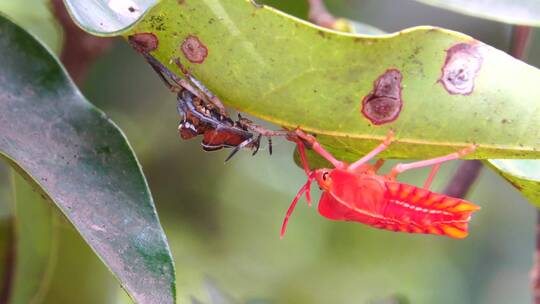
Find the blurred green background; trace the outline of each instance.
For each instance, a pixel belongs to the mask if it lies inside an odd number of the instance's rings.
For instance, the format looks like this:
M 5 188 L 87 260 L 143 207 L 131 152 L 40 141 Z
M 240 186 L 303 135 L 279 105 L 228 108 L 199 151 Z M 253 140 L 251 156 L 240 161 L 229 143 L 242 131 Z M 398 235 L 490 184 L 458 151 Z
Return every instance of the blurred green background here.
M 181 141 L 176 131 L 178 120 L 174 96 L 165 88 L 148 65 L 121 40 L 117 40 L 113 48 L 96 62 L 81 89 L 89 100 L 104 111 L 123 129 L 133 146 L 146 174 L 176 262 L 178 303 L 190 303 L 193 296 L 203 303 L 212 303 L 208 288 L 208 277 L 220 289 L 234 299 L 232 303 L 449 303 L 530 303 L 529 272 L 532 265 L 536 211 L 518 192 L 486 167 L 467 198 L 483 208 L 472 219 L 469 238 L 461 240 L 422 235 L 413 235 L 377 230 L 355 223 L 333 222 L 319 216 L 315 208 L 308 208 L 303 199 L 295 211 L 284 239 L 279 240 L 279 229 L 286 210 L 297 191 L 305 181 L 305 173 L 292 162 L 293 144 L 280 139 L 274 140 L 274 154 L 269 157 L 266 144 L 254 158 L 245 150 L 224 165 L 228 151 L 204 153 L 198 140 Z M 461 15 L 405 0 L 338 0 L 326 2 L 333 14 L 370 24 L 390 32 L 417 25 L 436 25 L 463 32 L 505 51 L 510 45 L 511 26 Z M 45 303 L 131 303 L 118 284 L 64 219 L 58 222 L 60 237 L 55 269 L 50 281 Z M 44 6 L 31 12 L 23 8 L 42 2 L 37 0 L 14 1 L 8 0 L 0 8 L 27 27 L 57 51 L 61 34 Z M 11 217 L 9 175 L 5 164 L 0 164 L 0 191 L 2 227 L 7 227 Z M 270 0 L 264 2 L 304 19 L 307 15 L 307 4 L 300 0 Z M 459 162 L 445 165 L 433 186 L 434 190 L 442 190 Z M 402 182 L 422 185 L 428 171 L 419 170 L 403 175 Z M 528 63 L 540 65 L 540 40 L 533 37 Z M 5 257 L 6 229 L 1 229 L 0 240 L 4 246 L 0 258 Z

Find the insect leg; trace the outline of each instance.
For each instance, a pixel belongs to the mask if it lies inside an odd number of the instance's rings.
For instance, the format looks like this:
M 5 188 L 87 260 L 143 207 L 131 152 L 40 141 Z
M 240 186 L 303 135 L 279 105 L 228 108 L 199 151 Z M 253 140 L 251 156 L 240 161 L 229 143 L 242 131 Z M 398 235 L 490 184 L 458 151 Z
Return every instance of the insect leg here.
M 177 110 L 179 114 L 182 118 L 182 120 L 185 120 L 187 115 L 186 106 L 186 101 L 179 95 L 177 98 Z
M 428 189 L 429 189 L 434 178 L 439 169 L 441 164 L 439 163 L 440 164 L 435 164 L 432 168 L 429 175 L 424 184 L 423 188 Z
M 224 106 L 220 99 L 216 96 L 208 89 L 201 83 L 191 75 L 187 69 L 182 65 L 179 58 L 176 58 L 175 61 L 176 64 L 187 79 L 204 94 L 206 98 L 204 98 L 206 101 L 211 103 L 215 105 L 219 110 L 222 114 L 226 113 L 225 107 Z
M 474 152 L 476 148 L 476 145 L 471 145 L 457 152 L 452 153 L 445 156 L 435 158 L 427 160 L 421 161 L 405 164 L 400 163 L 395 166 L 391 171 L 389 175 L 392 178 L 396 178 L 398 174 L 399 174 L 408 170 L 413 169 L 434 165 L 440 164 L 444 162 L 457 159 Z
M 253 153 L 252 154 L 253 157 L 258 151 L 260 146 L 260 143 L 262 135 L 260 134 L 259 134 L 254 142 L 255 149 Z
M 284 234 L 285 234 L 288 221 L 291 215 L 295 208 L 297 203 L 301 197 L 304 192 L 306 192 L 306 198 L 308 201 L 310 207 L 311 205 L 310 197 L 308 195 L 312 180 L 315 178 L 314 172 L 308 176 L 308 181 L 304 185 L 299 191 L 293 200 L 287 211 L 285 218 L 284 218 L 280 234 L 280 238 L 283 238 Z
M 301 160 L 303 167 L 307 175 L 309 176 L 313 173 L 312 172 L 310 168 L 309 165 L 305 151 L 305 147 L 304 143 L 300 140 L 298 141 L 297 142 L 297 147 Z
M 254 137 L 252 137 L 247 139 L 234 148 L 225 160 L 226 163 L 229 160 L 241 149 L 255 141 L 257 139 Z
M 160 62 L 154 57 L 148 53 L 144 52 L 142 54 L 146 60 L 154 70 L 160 77 L 166 85 L 171 91 L 175 92 L 175 90 L 171 83 L 166 79 L 169 78 L 178 85 L 183 87 L 187 82 L 176 75 L 164 65 Z
M 168 88 L 170 90 L 175 93 L 176 93 L 183 88 L 187 90 L 196 96 L 201 98 L 200 93 L 196 90 L 193 87 L 189 82 L 179 77 L 170 70 L 153 56 L 146 52 L 140 54 L 142 54 L 146 60 L 162 80 Z M 172 80 L 173 82 L 177 84 L 180 88 L 174 86 L 170 83 L 168 79 Z
M 386 137 L 384 141 L 378 146 L 366 155 L 357 161 L 348 166 L 349 170 L 354 171 L 359 167 L 367 162 L 378 154 L 385 150 L 390 144 L 393 138 L 394 134 L 393 130 L 390 129 L 388 132 Z
M 312 149 L 330 162 L 334 167 L 342 169 L 346 168 L 347 164 L 344 162 L 338 160 L 329 152 L 324 149 L 317 141 L 314 137 L 303 132 L 299 128 L 295 132 L 297 139 L 295 140 L 298 145 L 300 153 L 300 144 L 303 140 L 310 144 Z M 304 152 L 304 156 L 303 163 L 306 158 Z M 304 148 L 304 144 L 302 142 L 302 149 Z
M 375 170 L 376 173 L 383 165 L 384 165 L 385 161 L 384 159 L 378 159 L 374 165 L 373 166 Z

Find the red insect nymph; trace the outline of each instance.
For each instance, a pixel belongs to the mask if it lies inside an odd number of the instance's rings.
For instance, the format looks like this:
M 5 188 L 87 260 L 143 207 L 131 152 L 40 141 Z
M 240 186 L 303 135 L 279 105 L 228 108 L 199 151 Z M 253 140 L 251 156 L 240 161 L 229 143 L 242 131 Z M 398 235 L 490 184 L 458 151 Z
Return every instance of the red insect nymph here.
M 468 225 L 472 212 L 481 208 L 465 200 L 451 197 L 428 190 L 432 180 L 441 163 L 459 158 L 474 151 L 476 146 L 472 145 L 458 152 L 432 159 L 405 164 L 397 164 L 388 175 L 376 175 L 384 160 L 379 160 L 373 165 L 366 163 L 371 159 L 387 148 L 393 138 L 393 132 L 389 131 L 387 138 L 379 146 L 356 162 L 350 164 L 337 160 L 318 143 L 314 137 L 297 130 L 296 135 L 289 138 L 297 143 L 303 166 L 308 178 L 306 184 L 301 188 L 288 210 L 282 226 L 281 237 L 285 233 L 287 222 L 301 196 L 305 191 L 308 204 L 311 205 L 310 192 L 311 183 L 315 179 L 323 192 L 319 202 L 318 209 L 320 214 L 332 220 L 353 221 L 363 223 L 376 228 L 413 233 L 421 233 L 443 235 L 454 238 L 465 238 L 468 234 Z M 401 183 L 396 181 L 397 175 L 408 170 L 433 165 L 433 168 L 423 188 Z M 305 153 L 305 144 L 309 145 L 312 149 L 329 161 L 336 168 L 330 169 L 325 168 L 312 171 L 309 167 Z

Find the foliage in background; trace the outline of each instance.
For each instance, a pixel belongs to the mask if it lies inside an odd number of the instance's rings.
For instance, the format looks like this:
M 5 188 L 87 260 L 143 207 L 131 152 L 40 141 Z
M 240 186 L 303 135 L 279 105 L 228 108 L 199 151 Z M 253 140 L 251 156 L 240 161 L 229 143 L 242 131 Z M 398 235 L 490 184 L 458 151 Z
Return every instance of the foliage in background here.
M 517 194 L 491 174 L 484 175 L 471 199 L 487 206 L 475 220 L 475 237 L 458 244 L 446 240 L 391 234 L 353 225 L 327 222 L 318 218 L 313 210 L 299 211 L 293 225 L 297 231 L 282 242 L 276 241 L 280 221 L 287 204 L 304 178 L 302 172 L 290 166 L 290 146 L 279 142 L 272 160 L 264 155 L 254 159 L 244 155 L 227 166 L 222 165 L 223 154 L 201 154 L 198 143 L 179 142 L 174 131 L 177 118 L 172 110 L 174 100 L 146 66 L 130 50 L 119 46 L 95 68 L 86 90 L 94 100 L 119 122 L 131 139 L 148 175 L 182 274 L 179 283 L 182 301 L 194 295 L 208 303 L 204 292 L 199 291 L 202 273 L 210 273 L 230 292 L 240 298 L 263 296 L 281 301 L 315 303 L 383 300 L 396 293 L 406 294 L 415 303 L 505 303 L 527 299 L 527 272 L 530 259 L 530 238 L 531 209 L 520 203 Z M 408 12 L 409 5 L 400 6 L 400 17 L 396 18 L 386 9 L 388 2 L 378 0 L 375 11 L 359 10 L 350 4 L 338 2 L 331 7 L 351 14 L 354 19 L 364 20 L 377 16 L 378 20 L 403 20 L 405 15 L 438 16 L 433 10 Z M 97 270 L 89 267 L 78 274 L 69 274 L 52 289 L 69 294 L 61 286 L 73 282 L 76 275 L 90 280 Z M 304 12 L 302 1 L 276 2 L 291 11 Z M 445 291 L 437 284 L 441 271 L 447 276 Z M 484 24 L 486 33 L 496 33 L 501 27 Z M 497 44 L 496 37 L 487 35 L 478 37 L 491 44 Z M 408 177 L 406 181 L 417 184 L 422 172 Z M 459 25 L 464 27 L 476 21 L 467 19 Z M 446 171 L 435 186 L 439 188 L 446 175 Z M 62 303 L 48 298 L 47 303 Z M 505 42 L 499 41 L 499 48 L 504 47 Z M 105 293 L 112 291 L 95 287 Z
M 150 192 L 138 163 L 122 133 L 104 114 L 96 109 L 86 101 L 51 54 L 32 37 L 12 22 L 0 16 L 0 49 L 3 55 L 0 59 L 0 92 L 0 155 L 27 177 L 28 181 L 56 204 L 120 281 L 122 285 L 135 300 L 144 303 L 173 303 L 175 298 L 174 268 L 168 245 L 158 219 Z M 28 271 L 18 267 L 28 267 L 26 251 L 15 251 L 16 274 Z M 15 282 L 13 288 L 27 288 L 31 285 Z M 14 235 L 18 236 L 27 229 L 18 229 Z M 16 196 L 15 204 L 21 197 Z

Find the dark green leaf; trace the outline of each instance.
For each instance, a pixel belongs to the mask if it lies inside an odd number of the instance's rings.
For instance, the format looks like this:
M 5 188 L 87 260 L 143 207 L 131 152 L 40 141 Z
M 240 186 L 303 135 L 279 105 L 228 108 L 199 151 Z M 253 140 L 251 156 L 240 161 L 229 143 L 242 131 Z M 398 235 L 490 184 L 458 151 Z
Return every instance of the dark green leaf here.
M 89 244 L 116 276 L 134 300 L 140 303 L 173 303 L 175 295 L 175 279 L 172 258 L 145 179 L 138 163 L 127 141 L 119 129 L 101 112 L 88 103 L 67 76 L 56 59 L 29 34 L 5 18 L 0 17 L 0 107 L 0 154 L 35 183 L 60 209 Z

